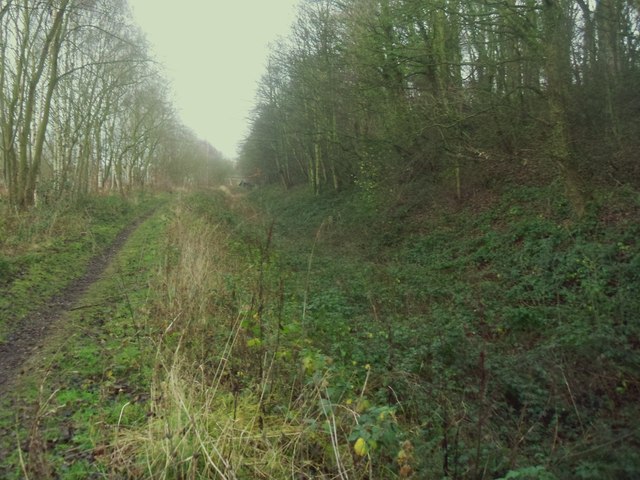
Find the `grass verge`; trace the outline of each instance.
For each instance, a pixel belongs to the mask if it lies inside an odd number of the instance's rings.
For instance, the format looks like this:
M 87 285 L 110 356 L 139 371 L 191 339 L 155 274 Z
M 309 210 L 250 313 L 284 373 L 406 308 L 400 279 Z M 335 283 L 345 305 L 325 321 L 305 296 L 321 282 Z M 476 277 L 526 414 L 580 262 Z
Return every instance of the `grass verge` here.
M 81 479 L 110 474 L 108 447 L 116 431 L 146 422 L 151 360 L 154 351 L 149 347 L 144 310 L 150 295 L 148 280 L 157 266 L 166 218 L 160 210 L 138 228 L 99 282 L 95 283 L 60 324 L 43 350 L 37 352 L 23 368 L 23 374 L 14 391 L 3 400 L 0 423 L 2 432 L 0 478 L 52 478 Z
M 44 205 L 29 211 L 16 213 L 7 208 L 0 220 L 0 342 L 6 341 L 9 335 L 27 315 L 39 309 L 74 280 L 82 275 L 89 259 L 112 243 L 117 234 L 134 219 L 155 206 L 159 197 L 141 196 L 128 200 L 117 196 L 102 197 L 92 197 L 73 205 L 60 204 L 52 206 Z

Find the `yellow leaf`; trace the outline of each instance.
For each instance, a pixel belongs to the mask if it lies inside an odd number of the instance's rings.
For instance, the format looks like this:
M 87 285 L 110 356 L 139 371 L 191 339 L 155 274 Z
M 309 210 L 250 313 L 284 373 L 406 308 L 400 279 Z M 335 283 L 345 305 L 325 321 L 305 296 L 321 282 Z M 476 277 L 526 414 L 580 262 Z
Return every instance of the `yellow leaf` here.
M 354 450 L 356 454 L 360 456 L 364 456 L 367 455 L 369 449 L 367 443 L 365 439 L 361 437 L 359 437 L 356 441 L 354 445 Z
M 356 407 L 356 412 L 361 413 L 365 411 L 370 407 L 370 402 L 366 399 L 360 399 L 357 404 Z
M 313 359 L 311 356 L 307 356 L 303 358 L 303 366 L 306 373 L 309 374 L 313 373 L 314 368 L 313 367 Z
M 402 465 L 403 464 L 407 462 L 408 456 L 404 449 L 400 449 L 400 450 L 397 455 L 397 459 L 398 463 Z

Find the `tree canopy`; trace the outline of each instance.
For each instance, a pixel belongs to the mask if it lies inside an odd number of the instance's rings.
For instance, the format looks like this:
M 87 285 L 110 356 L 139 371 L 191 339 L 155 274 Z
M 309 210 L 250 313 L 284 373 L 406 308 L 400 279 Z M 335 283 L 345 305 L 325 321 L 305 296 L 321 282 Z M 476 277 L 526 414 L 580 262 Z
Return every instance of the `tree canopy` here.
M 303 2 L 290 36 L 273 48 L 268 68 L 262 79 L 251 131 L 244 145 L 241 165 L 249 172 L 259 168 L 268 181 L 280 181 L 286 186 L 307 182 L 314 190 L 339 189 L 351 184 L 372 185 L 383 179 L 401 180 L 418 176 L 449 185 L 458 197 L 505 174 L 539 179 L 562 178 L 576 210 L 581 211 L 588 196 L 585 185 L 591 182 L 639 184 L 640 174 L 635 157 L 640 136 L 640 37 L 638 4 L 630 0 L 614 0 L 605 2 L 557 0 L 510 0 L 501 2 L 445 0 L 324 0 Z

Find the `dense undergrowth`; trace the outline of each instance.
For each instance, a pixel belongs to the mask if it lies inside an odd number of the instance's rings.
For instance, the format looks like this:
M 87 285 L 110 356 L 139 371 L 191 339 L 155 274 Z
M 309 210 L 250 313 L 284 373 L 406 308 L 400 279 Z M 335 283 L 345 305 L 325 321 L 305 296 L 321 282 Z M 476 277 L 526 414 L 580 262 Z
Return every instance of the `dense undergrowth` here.
M 151 318 L 163 318 L 152 392 L 152 417 L 144 431 L 130 432 L 122 438 L 129 461 L 122 461 L 132 476 L 186 478 L 634 478 L 640 470 L 638 422 L 638 328 L 635 315 L 639 308 L 638 195 L 629 190 L 598 192 L 587 216 L 575 219 L 558 186 L 512 189 L 465 205 L 429 201 L 428 193 L 412 185 L 384 195 L 354 192 L 320 199 L 304 190 L 259 189 L 246 202 L 221 194 L 192 196 L 175 215 L 159 298 Z
M 24 458 L 44 458 L 53 476 L 76 479 L 98 474 L 110 478 L 350 478 L 548 479 L 635 478 L 640 471 L 638 407 L 640 252 L 640 198 L 628 188 L 595 192 L 586 216 L 575 218 L 559 186 L 507 189 L 462 203 L 435 199 L 438 195 L 422 185 L 409 184 L 391 191 L 359 190 L 320 198 L 303 189 L 260 188 L 245 196 L 219 191 L 186 195 L 151 221 L 127 251 L 126 269 L 97 290 L 113 292 L 115 279 L 127 296 L 85 312 L 93 328 L 69 342 L 53 365 L 69 364 L 55 373 L 56 381 L 32 392 L 40 409 L 39 433 L 25 438 L 48 438 L 49 452 L 39 457 L 23 445 Z
M 368 401 L 355 426 L 346 432 L 345 439 L 365 438 L 372 463 L 380 468 L 377 478 L 401 472 L 406 452 L 399 447 L 402 440 L 412 444 L 415 478 L 496 478 L 504 475 L 526 478 L 634 478 L 640 470 L 637 417 L 639 356 L 637 314 L 640 310 L 639 195 L 626 189 L 596 192 L 587 216 L 575 219 L 561 189 L 555 184 L 545 188 L 517 188 L 461 205 L 429 201 L 429 193 L 408 185 L 404 191 L 386 192 L 384 200 L 356 194 L 319 200 L 302 191 L 283 196 L 281 192 L 259 191 L 254 198 L 276 221 L 276 239 L 283 255 L 278 261 L 290 274 L 290 294 L 296 310 L 305 312 L 305 333 L 318 351 L 330 358 L 336 402 L 352 401 L 354 379 L 369 379 L 361 397 Z M 379 422 L 377 412 L 392 409 L 394 422 Z

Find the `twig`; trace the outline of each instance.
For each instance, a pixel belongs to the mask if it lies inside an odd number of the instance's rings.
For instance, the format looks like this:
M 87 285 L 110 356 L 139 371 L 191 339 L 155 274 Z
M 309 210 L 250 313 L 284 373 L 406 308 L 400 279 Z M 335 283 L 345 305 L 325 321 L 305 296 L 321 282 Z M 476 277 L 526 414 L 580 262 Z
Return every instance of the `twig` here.
M 340 458 L 339 449 L 339 444 L 337 434 L 337 429 L 335 417 L 333 411 L 330 407 L 326 408 L 326 403 L 322 402 L 322 410 L 329 423 L 329 428 L 331 437 L 331 441 L 338 470 L 339 475 L 341 479 L 348 480 L 348 476 L 345 471 Z M 325 387 L 325 392 L 329 405 L 331 404 L 331 402 L 328 390 Z M 329 413 L 326 411 L 329 410 Z
M 310 281 L 312 264 L 316 246 L 320 238 L 320 235 L 326 223 L 326 218 L 320 225 L 316 233 L 315 237 L 309 257 L 308 261 L 307 270 L 307 275 L 305 283 L 305 287 L 303 299 L 303 306 L 302 317 L 301 321 L 304 329 L 305 320 L 306 318 L 307 304 L 310 285 Z
M 569 384 L 564 372 L 564 371 L 560 365 L 560 370 L 565 384 L 567 388 L 572 404 L 580 425 L 583 435 L 585 431 L 583 423 L 579 412 L 577 406 L 576 402 Z

